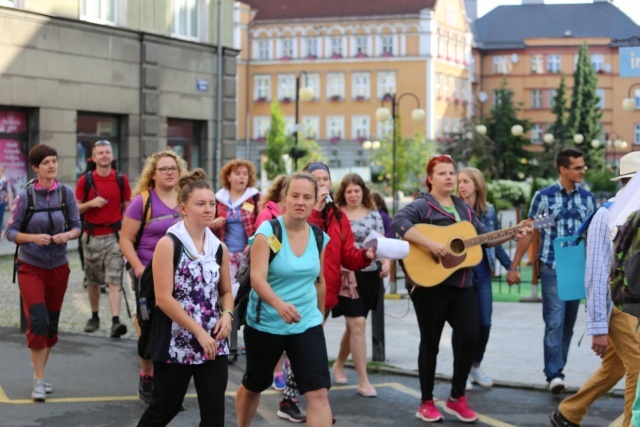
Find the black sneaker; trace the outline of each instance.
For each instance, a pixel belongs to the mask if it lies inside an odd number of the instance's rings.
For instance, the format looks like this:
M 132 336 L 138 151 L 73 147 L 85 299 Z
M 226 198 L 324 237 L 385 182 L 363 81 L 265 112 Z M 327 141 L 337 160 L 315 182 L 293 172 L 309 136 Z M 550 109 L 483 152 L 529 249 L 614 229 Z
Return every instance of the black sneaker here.
M 302 414 L 296 401 L 282 400 L 279 405 L 279 409 L 277 413 L 278 417 L 282 418 L 294 423 L 302 423 L 306 422 L 306 416 Z
M 150 404 L 152 396 L 153 388 L 153 377 L 146 375 L 139 375 L 139 379 L 138 394 L 139 398 L 145 403 Z
M 119 338 L 127 332 L 127 328 L 125 324 L 117 323 L 112 325 L 111 329 L 111 333 L 110 337 L 113 338 Z
M 84 332 L 90 333 L 94 332 L 100 328 L 100 319 L 98 318 L 90 318 L 87 322 L 85 328 L 84 327 Z
M 557 427 L 579 427 L 579 424 L 576 424 L 568 420 L 561 414 L 559 410 L 555 410 L 549 417 L 552 426 Z

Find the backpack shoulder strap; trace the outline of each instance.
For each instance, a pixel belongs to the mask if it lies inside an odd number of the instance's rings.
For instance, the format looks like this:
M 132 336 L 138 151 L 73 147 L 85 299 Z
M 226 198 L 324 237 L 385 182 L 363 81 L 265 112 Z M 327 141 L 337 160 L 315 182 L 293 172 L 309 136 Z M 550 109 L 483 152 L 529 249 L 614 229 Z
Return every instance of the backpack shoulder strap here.
M 279 220 L 277 218 L 275 219 L 269 220 L 269 222 L 272 228 L 273 232 L 273 233 L 280 243 L 281 241 L 282 243 L 282 236 L 283 234 L 281 225 Z M 269 262 L 270 264 L 277 254 L 277 252 L 273 252 L 271 249 L 270 253 Z
M 84 176 L 85 176 L 84 196 L 82 201 L 83 203 L 87 202 L 89 197 L 89 193 L 93 185 L 92 172 L 91 170 L 90 170 L 86 172 Z
M 319 257 L 322 251 L 322 247 L 324 240 L 324 238 L 323 231 L 318 227 L 313 224 L 309 224 L 314 234 L 314 235 L 319 255 Z
M 223 248 L 222 244 L 219 246 L 215 256 L 216 262 L 219 266 L 220 265 L 222 264 L 223 252 Z
M 124 183 L 124 179 L 122 174 L 116 170 L 116 180 L 120 191 L 121 199 L 121 210 L 124 211 L 125 200 Z
M 579 228 L 576 233 L 576 235 L 581 236 L 586 232 L 592 220 L 599 208 L 597 208 L 592 212 L 590 213 L 584 221 Z M 612 206 L 612 202 L 607 202 L 599 206 L 608 209 Z
M 183 249 L 183 245 L 181 241 L 178 237 L 171 233 L 167 233 L 167 237 L 168 236 L 173 240 L 174 246 L 174 251 L 173 260 L 174 272 L 178 267 L 178 265 L 182 256 Z
M 149 190 L 145 190 L 140 193 L 142 200 L 143 209 L 143 213 L 141 222 L 140 227 L 136 235 L 136 238 L 134 242 L 134 248 L 136 251 L 139 246 L 141 238 L 144 232 L 145 227 L 147 226 L 151 217 L 151 199 Z
M 58 194 L 60 205 L 61 210 L 64 218 L 64 231 L 69 231 L 69 221 L 68 208 L 66 200 L 67 194 L 67 189 L 65 185 L 59 183 L 58 190 Z

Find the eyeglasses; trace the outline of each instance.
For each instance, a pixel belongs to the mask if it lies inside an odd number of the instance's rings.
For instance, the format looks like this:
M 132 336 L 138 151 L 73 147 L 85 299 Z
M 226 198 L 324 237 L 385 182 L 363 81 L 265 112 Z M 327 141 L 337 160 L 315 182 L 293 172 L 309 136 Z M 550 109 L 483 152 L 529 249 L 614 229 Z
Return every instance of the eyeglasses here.
M 586 171 L 588 170 L 588 166 L 586 165 L 581 166 L 571 167 L 567 168 L 567 169 L 580 172 L 581 171 Z
M 156 171 L 158 171 L 163 174 L 173 173 L 177 173 L 178 169 L 178 168 L 174 166 L 172 167 L 166 167 L 156 168 Z
M 446 157 L 450 159 L 452 159 L 452 156 L 447 154 L 434 154 L 429 157 L 431 159 L 441 157 Z
M 107 140 L 100 140 L 96 142 L 95 142 L 94 146 L 111 146 L 111 143 Z

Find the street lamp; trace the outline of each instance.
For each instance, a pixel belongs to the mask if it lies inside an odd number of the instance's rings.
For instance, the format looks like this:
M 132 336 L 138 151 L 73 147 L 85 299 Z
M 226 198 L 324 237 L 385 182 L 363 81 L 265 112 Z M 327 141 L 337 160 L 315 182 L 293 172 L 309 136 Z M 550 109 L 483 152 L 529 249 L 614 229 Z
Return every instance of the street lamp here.
M 636 108 L 636 101 L 634 97 L 632 95 L 632 89 L 635 87 L 640 86 L 640 83 L 633 83 L 628 89 L 628 97 L 622 100 L 622 107 L 625 111 L 630 112 L 634 111 Z
M 294 137 L 294 146 L 290 151 L 290 155 L 294 162 L 294 170 L 297 171 L 298 165 L 298 159 L 302 157 L 306 154 L 306 151 L 302 149 L 298 149 L 298 141 L 301 128 L 299 121 L 299 102 L 310 102 L 315 98 L 315 94 L 312 88 L 306 86 L 308 76 L 306 71 L 301 70 L 296 77 L 295 98 L 295 114 Z M 304 76 L 305 80 L 305 86 L 301 88 L 301 76 Z
M 381 107 L 376 110 L 375 116 L 377 121 L 383 122 L 392 117 L 393 123 L 392 132 L 392 182 L 393 204 L 393 214 L 397 213 L 398 209 L 397 180 L 396 149 L 398 137 L 396 131 L 396 123 L 398 115 L 398 106 L 402 98 L 406 96 L 412 97 L 416 100 L 417 106 L 411 113 L 412 120 L 417 121 L 423 121 L 426 115 L 425 110 L 420 108 L 420 102 L 418 98 L 415 94 L 407 92 L 397 96 L 395 94 L 385 93 L 381 101 Z M 385 107 L 383 103 L 387 100 L 391 101 L 391 110 Z
M 381 145 L 380 141 L 376 140 L 373 141 L 367 140 L 362 143 L 362 147 L 367 153 L 367 165 L 371 175 L 371 150 L 375 151 L 379 149 Z M 370 180 L 373 181 L 373 179 Z
M 605 134 L 606 140 L 606 146 L 612 150 L 613 156 L 613 164 L 614 172 L 616 172 L 618 168 L 617 150 L 622 150 L 622 151 L 626 150 L 628 146 L 627 142 L 619 138 L 617 133 L 613 132 L 611 136 L 615 136 L 614 140 L 609 139 L 609 134 Z

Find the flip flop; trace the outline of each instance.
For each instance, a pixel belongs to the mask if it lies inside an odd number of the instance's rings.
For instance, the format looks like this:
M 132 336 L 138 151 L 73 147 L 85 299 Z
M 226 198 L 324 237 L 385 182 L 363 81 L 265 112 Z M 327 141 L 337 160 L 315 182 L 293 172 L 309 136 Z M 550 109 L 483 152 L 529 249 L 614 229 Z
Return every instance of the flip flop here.
M 364 392 L 359 389 L 358 389 L 357 393 L 362 396 L 370 398 L 377 397 L 377 392 L 374 388 L 373 391 L 365 392 Z
M 348 380 L 345 374 L 339 375 L 333 369 L 334 377 L 334 382 L 341 385 L 348 384 Z

